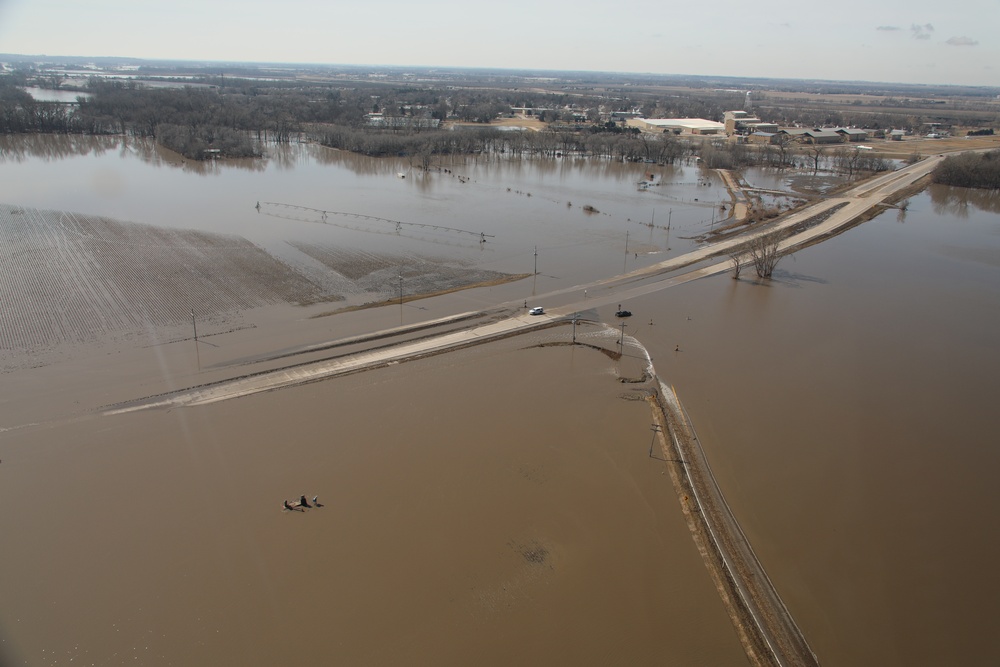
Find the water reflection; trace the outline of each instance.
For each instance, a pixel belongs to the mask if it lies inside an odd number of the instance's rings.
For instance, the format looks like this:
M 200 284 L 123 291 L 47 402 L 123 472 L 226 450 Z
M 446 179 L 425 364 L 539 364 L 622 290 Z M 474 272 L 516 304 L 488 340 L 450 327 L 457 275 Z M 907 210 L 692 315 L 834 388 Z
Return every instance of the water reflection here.
M 75 104 L 78 98 L 90 98 L 93 94 L 85 92 L 64 90 L 45 89 L 36 87 L 28 87 L 24 89 L 34 100 L 45 102 L 57 102 L 71 104 Z
M 36 135 L 0 138 L 0 178 L 8 185 L 9 203 L 48 210 L 65 210 L 167 227 L 236 234 L 293 264 L 303 260 L 287 242 L 358 247 L 373 253 L 411 254 L 430 243 L 440 247 L 441 239 L 397 233 L 377 234 L 348 225 L 312 225 L 260 216 L 254 208 L 257 202 L 281 202 L 318 211 L 338 211 L 409 223 L 483 232 L 490 238 L 455 247 L 453 260 L 480 263 L 490 270 L 520 274 L 532 269 L 532 248 L 543 250 L 550 264 L 546 271 L 561 281 L 589 281 L 622 270 L 621 251 L 630 230 L 631 260 L 641 264 L 667 258 L 654 253 L 679 253 L 696 246 L 696 237 L 710 229 L 718 215 L 718 203 L 730 200 L 720 181 L 694 164 L 661 165 L 628 163 L 606 159 L 476 156 L 435 156 L 426 172 L 408 158 L 371 158 L 304 142 L 267 146 L 266 156 L 259 159 L 192 161 L 145 138 Z
M 123 137 L 71 135 L 49 135 L 28 134 L 13 136 L 0 136 L 0 162 L 24 162 L 27 158 L 37 157 L 48 161 L 83 155 L 100 155 L 117 148 L 123 141 Z
M 961 218 L 968 218 L 970 205 L 974 208 L 984 212 L 995 213 L 1000 213 L 1000 190 L 991 190 L 968 188 L 940 185 L 934 185 L 929 188 L 931 203 L 936 214 L 943 215 L 949 215 Z

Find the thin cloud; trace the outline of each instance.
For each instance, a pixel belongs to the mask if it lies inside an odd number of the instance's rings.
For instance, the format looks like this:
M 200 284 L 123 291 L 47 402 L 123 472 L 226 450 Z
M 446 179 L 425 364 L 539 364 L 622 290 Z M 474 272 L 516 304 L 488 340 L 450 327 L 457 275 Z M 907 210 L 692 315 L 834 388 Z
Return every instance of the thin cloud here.
M 876 31 L 900 31 L 901 27 L 895 26 L 884 25 L 876 27 Z
M 945 43 L 952 46 L 977 46 L 979 42 L 968 37 L 964 36 L 956 37 L 949 38 Z
M 912 24 L 910 30 L 914 39 L 923 40 L 927 40 L 931 38 L 931 35 L 934 31 L 934 25 L 927 23 L 922 25 Z

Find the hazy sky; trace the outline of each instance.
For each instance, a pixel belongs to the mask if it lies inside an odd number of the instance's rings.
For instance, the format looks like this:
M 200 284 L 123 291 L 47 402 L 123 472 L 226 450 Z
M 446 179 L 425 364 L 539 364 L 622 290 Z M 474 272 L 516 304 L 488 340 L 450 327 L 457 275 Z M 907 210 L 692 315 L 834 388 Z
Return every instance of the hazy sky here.
M 1000 86 L 1000 0 L 877 0 L 810 3 L 776 0 L 670 3 L 653 1 L 616 4 L 605 0 L 508 0 L 501 2 L 438 0 L 99 0 L 0 0 L 0 53 L 97 56 L 101 55 L 167 59 L 586 70 L 989 85 Z

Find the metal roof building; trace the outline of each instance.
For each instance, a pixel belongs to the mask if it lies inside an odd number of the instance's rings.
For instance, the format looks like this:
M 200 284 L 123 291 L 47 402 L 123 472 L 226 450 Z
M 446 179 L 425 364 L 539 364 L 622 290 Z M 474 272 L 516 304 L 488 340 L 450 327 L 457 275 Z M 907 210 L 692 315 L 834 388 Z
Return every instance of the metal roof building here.
M 724 124 L 714 121 L 698 118 L 656 119 L 633 118 L 627 120 L 627 125 L 631 127 L 637 127 L 642 130 L 651 131 L 682 130 L 694 134 L 714 134 L 722 132 L 725 128 Z

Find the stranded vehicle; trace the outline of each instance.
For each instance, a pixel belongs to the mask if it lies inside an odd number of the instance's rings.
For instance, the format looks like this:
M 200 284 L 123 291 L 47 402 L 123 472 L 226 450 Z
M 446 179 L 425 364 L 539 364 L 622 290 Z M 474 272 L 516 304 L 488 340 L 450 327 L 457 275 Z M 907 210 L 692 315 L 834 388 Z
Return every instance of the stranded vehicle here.
M 535 307 L 534 307 L 529 310 L 529 315 L 539 315 L 544 314 L 544 308 L 539 306 Z

